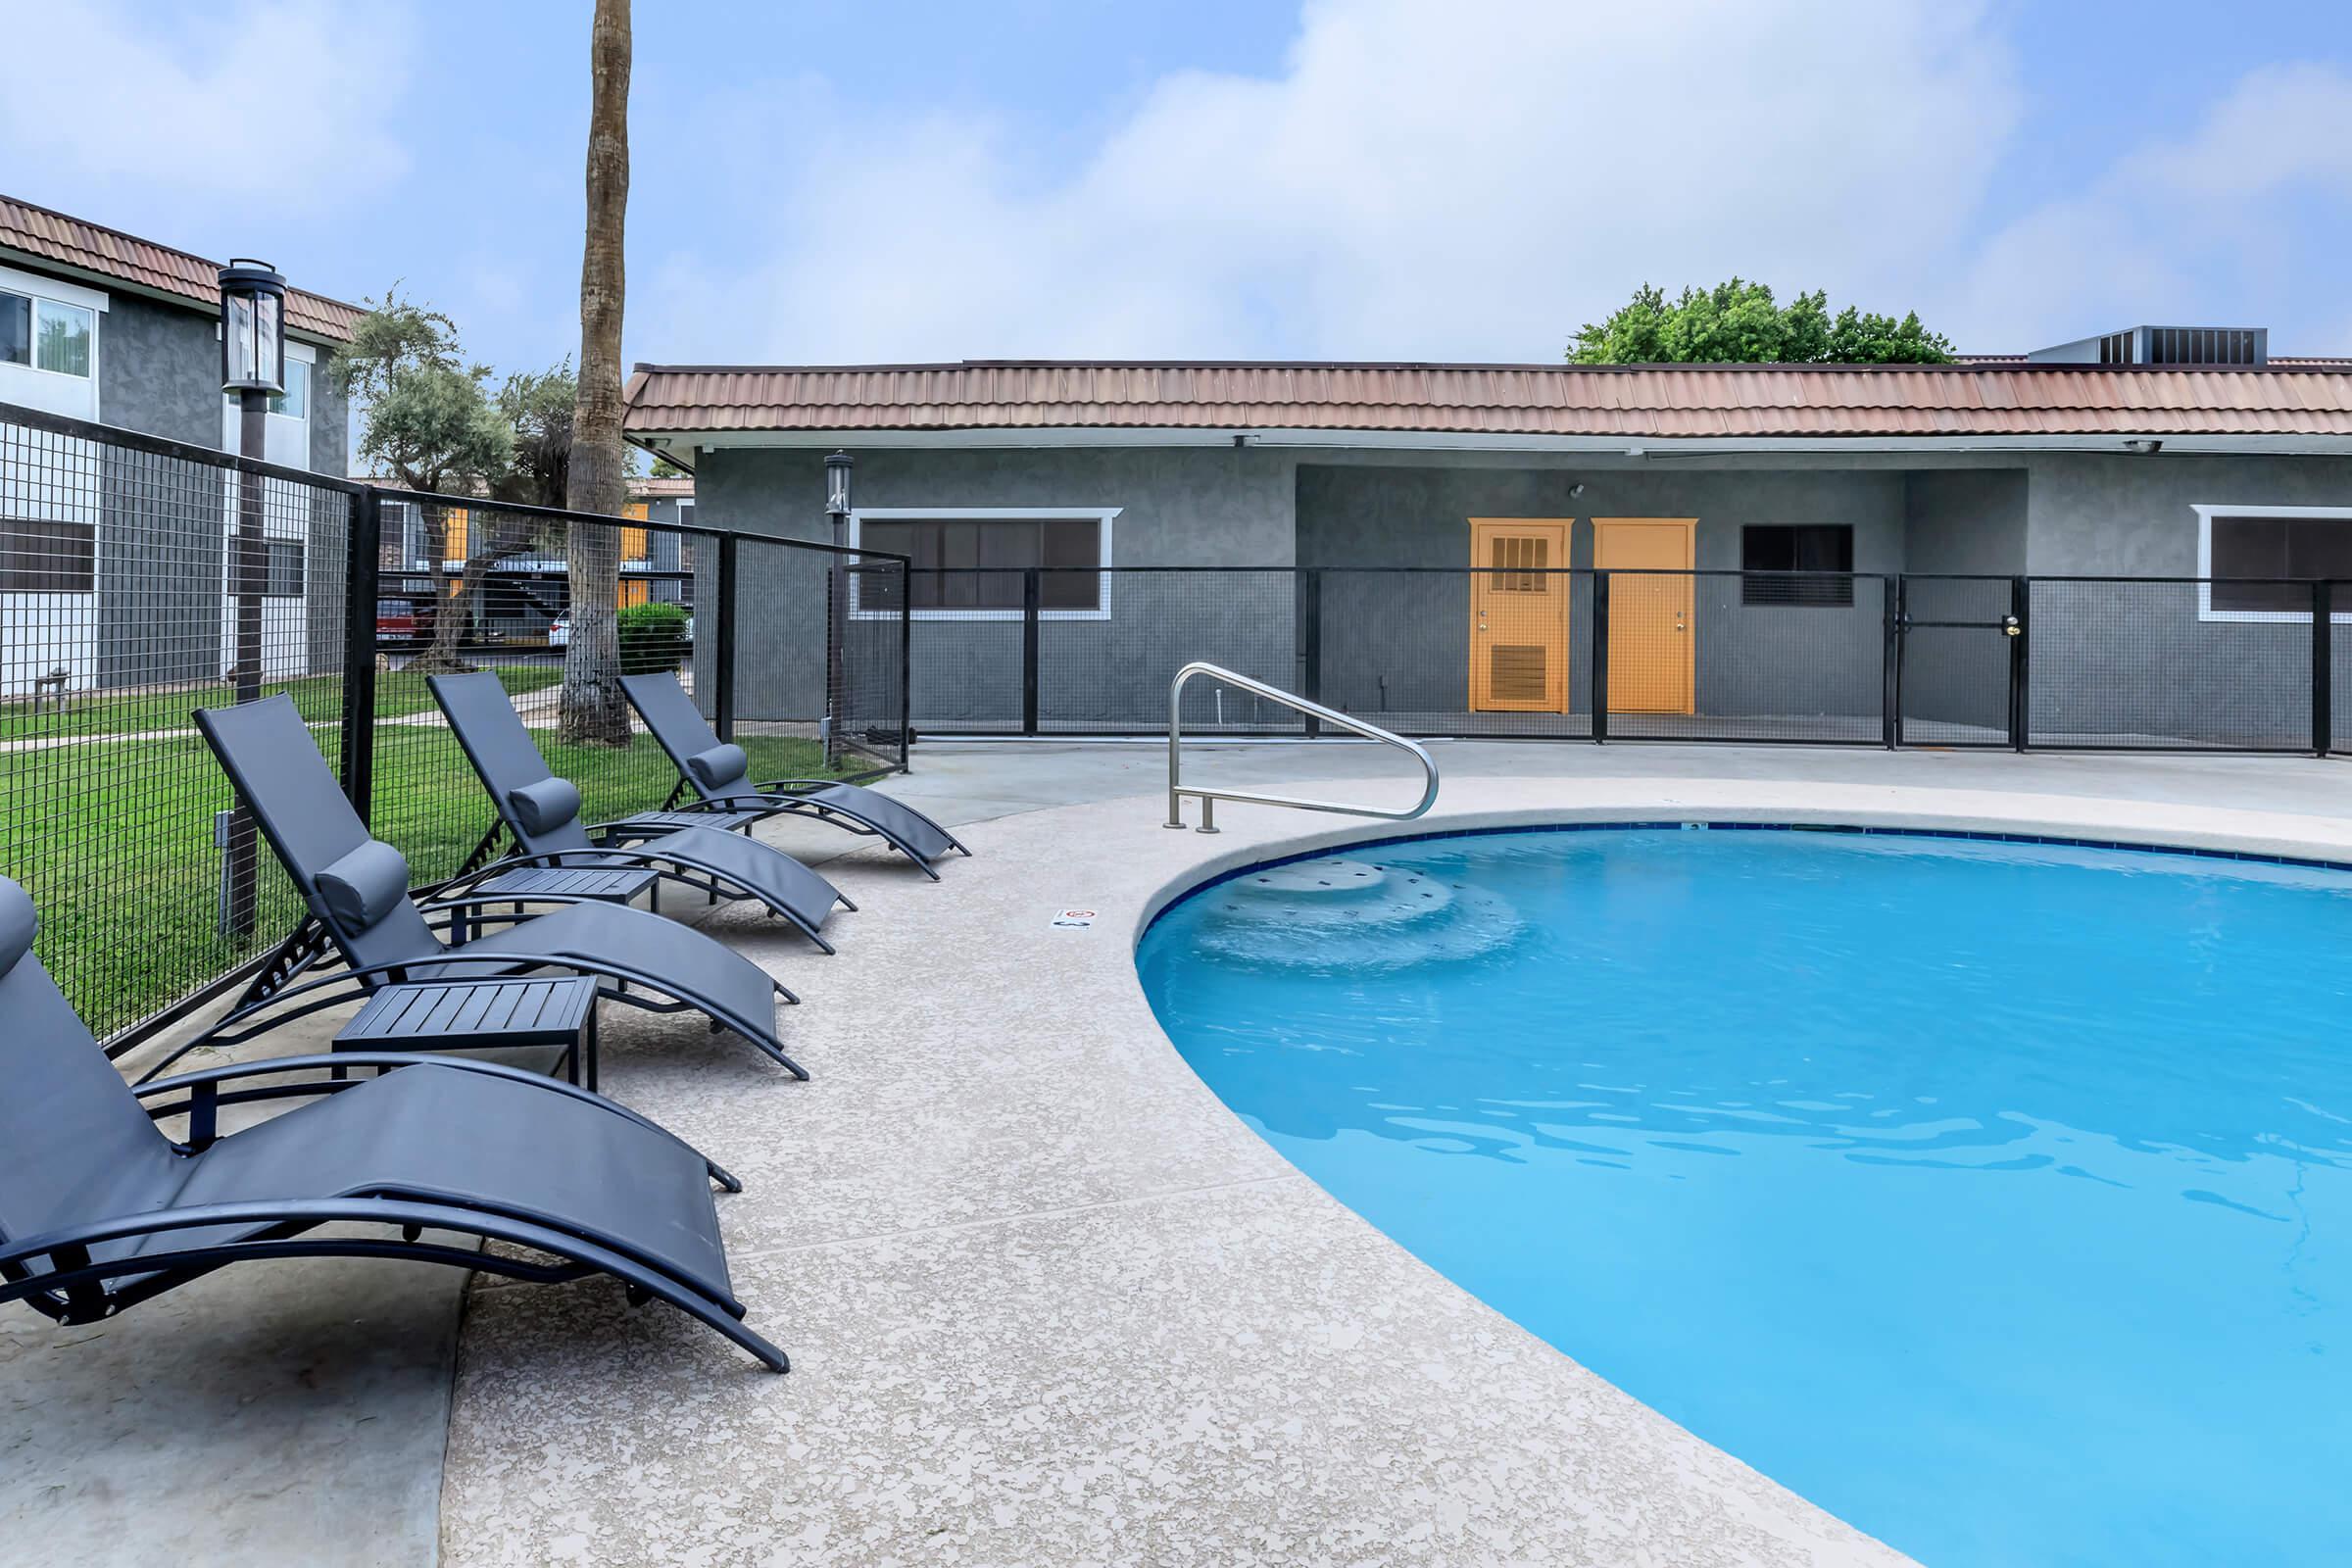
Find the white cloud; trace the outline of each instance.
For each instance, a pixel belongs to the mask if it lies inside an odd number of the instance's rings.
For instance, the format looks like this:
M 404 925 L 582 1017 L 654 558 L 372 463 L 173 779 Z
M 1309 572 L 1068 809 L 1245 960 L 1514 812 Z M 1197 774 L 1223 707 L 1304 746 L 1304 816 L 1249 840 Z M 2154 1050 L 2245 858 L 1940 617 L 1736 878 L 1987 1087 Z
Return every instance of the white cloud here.
M 2185 138 L 2149 144 L 2122 159 L 2084 189 L 2021 217 L 1987 238 L 1948 309 L 1985 341 L 2021 347 L 2139 323 L 2275 326 L 2274 347 L 2283 352 L 2340 352 L 2347 341 L 2335 281 L 2343 271 L 2341 250 L 2323 236 L 2352 226 L 2352 74 L 2320 65 L 2287 65 L 2251 71 L 2211 106 Z
M 44 189 L 63 193 L 119 182 L 141 193 L 143 207 L 189 214 L 206 201 L 327 207 L 368 199 L 370 188 L 405 172 L 409 164 L 392 122 L 409 54 L 404 14 L 396 8 L 255 0 L 231 7 L 187 7 L 164 19 L 134 16 L 122 5 L 94 1 L 43 5 L 36 28 L 17 30 L 7 92 L 0 93 L 0 168 L 38 173 Z M 32 194 L 11 177 L 0 182 L 14 194 Z
M 672 360 L 820 360 L 1058 355 L 1273 355 L 1551 359 L 1587 313 L 1647 279 L 1672 284 L 1740 273 L 1879 308 L 1906 308 L 1920 273 L 1963 244 L 2019 114 L 2008 51 L 1973 7 L 1882 4 L 1568 6 L 1549 0 L 1315 0 L 1279 76 L 1182 74 L 1160 81 L 1069 177 L 1041 185 L 989 124 L 951 118 L 880 123 L 802 81 L 723 104 L 676 138 L 695 152 L 710 221 L 690 248 L 642 252 L 631 351 Z

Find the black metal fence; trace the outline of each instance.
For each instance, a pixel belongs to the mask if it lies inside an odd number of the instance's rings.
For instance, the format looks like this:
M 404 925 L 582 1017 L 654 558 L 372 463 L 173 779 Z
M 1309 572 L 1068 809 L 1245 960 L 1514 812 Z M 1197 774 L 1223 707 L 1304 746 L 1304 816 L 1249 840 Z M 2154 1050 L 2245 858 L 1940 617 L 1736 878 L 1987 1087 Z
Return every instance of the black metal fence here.
M 372 832 L 403 850 L 420 885 L 456 875 L 496 818 L 424 684 L 436 668 L 490 668 L 499 674 L 556 771 L 579 783 L 591 820 L 662 806 L 677 784 L 675 769 L 627 712 L 625 745 L 573 743 L 562 727 L 574 532 L 618 537 L 617 630 L 623 670 L 675 669 L 716 730 L 750 750 L 757 776 L 868 776 L 906 764 L 906 561 L 896 556 L 363 485 L 0 405 L 0 872 L 26 885 L 42 914 L 38 953 L 93 1028 L 118 1051 L 217 991 L 284 938 L 304 912 L 193 728 L 191 710 L 284 691 L 293 699 Z M 859 601 L 831 659 L 826 634 L 836 595 Z
M 2352 618 L 2352 584 L 2306 580 L 1348 566 L 916 569 L 908 633 L 914 729 L 933 735 L 1137 735 L 1165 729 L 1169 679 L 1183 662 L 1205 659 L 1414 736 L 2325 754 L 2352 746 L 2352 689 L 2339 699 L 2338 616 Z M 1241 736 L 1311 735 L 1314 727 L 1293 710 L 1203 680 L 1187 691 L 1187 731 Z
M 493 668 L 594 818 L 662 805 L 676 774 L 629 714 L 627 745 L 567 741 L 563 710 L 577 544 L 612 544 L 620 558 L 614 606 L 624 668 L 675 670 L 718 731 L 748 748 L 761 775 L 866 774 L 904 766 L 911 730 L 947 735 L 1121 736 L 1160 730 L 1174 669 L 1201 658 L 1415 736 L 2327 753 L 2352 748 L 2352 675 L 2333 628 L 2352 584 L 2282 580 L 1779 572 L 1348 567 L 924 569 L 893 554 L 372 487 L 0 405 L 0 871 L 26 884 L 43 912 L 40 954 L 96 1030 L 124 1046 L 262 957 L 302 912 L 190 725 L 191 710 L 282 691 L 294 699 L 358 808 L 428 885 L 458 873 L 494 818 L 424 685 L 434 668 Z M 1312 736 L 1313 722 L 1245 692 L 1199 681 L 1188 692 L 1187 727 L 1200 734 Z

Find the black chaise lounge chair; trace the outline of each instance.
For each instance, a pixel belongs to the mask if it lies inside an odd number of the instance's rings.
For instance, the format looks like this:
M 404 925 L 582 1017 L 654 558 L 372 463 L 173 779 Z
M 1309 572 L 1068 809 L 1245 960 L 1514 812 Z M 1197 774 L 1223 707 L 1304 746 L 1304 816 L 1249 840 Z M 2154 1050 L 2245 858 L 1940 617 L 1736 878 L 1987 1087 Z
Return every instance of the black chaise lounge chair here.
M 774 1025 L 774 999 L 799 1000 L 753 962 L 698 931 L 642 910 L 545 895 L 531 900 L 564 906 L 527 917 L 487 912 L 490 899 L 459 891 L 421 906 L 410 900 L 408 862 L 392 846 L 371 838 L 330 773 L 290 698 L 282 694 L 229 708 L 196 710 L 196 723 L 306 904 L 318 932 L 299 931 L 241 1006 L 222 1027 L 312 988 L 356 984 L 368 990 L 403 981 L 465 980 L 550 966 L 580 971 L 616 983 L 604 993 L 653 1011 L 696 1010 L 743 1037 L 800 1078 L 808 1076 L 784 1051 Z M 468 924 L 505 920 L 505 927 L 455 945 L 444 942 L 425 917 L 463 911 Z M 318 955 L 319 935 L 341 955 L 345 970 L 300 987 L 283 986 Z M 632 987 L 673 1000 L 662 1003 Z
M 551 771 L 495 673 L 429 676 L 427 684 L 487 792 L 518 853 L 484 868 L 484 874 L 521 864 L 583 868 L 643 867 L 716 898 L 752 898 L 799 928 L 828 955 L 835 950 L 820 934 L 836 904 L 856 908 L 829 881 L 780 850 L 727 830 L 724 819 L 713 815 L 711 823 L 678 826 L 674 813 L 653 813 L 591 826 L 582 822 L 580 791 Z
M 887 795 L 855 784 L 812 778 L 755 781 L 749 778 L 749 759 L 741 747 L 719 742 L 671 672 L 621 677 L 625 694 L 682 777 L 677 796 L 690 789 L 706 808 L 728 811 L 756 808 L 763 814 L 806 814 L 859 834 L 878 836 L 912 858 L 934 881 L 939 879 L 930 862 L 953 850 L 970 856 L 968 848 L 928 816 Z
M 0 1303 L 20 1299 L 64 1324 L 96 1322 L 232 1262 L 310 1255 L 404 1257 L 550 1283 L 606 1273 L 623 1282 L 633 1301 L 657 1297 L 697 1318 L 780 1372 L 786 1355 L 739 1322 L 746 1310 L 733 1297 L 710 1182 L 740 1192 L 736 1179 L 638 1113 L 559 1081 L 477 1060 L 365 1052 L 261 1059 L 127 1087 L 34 956 L 35 907 L 19 884 L 0 879 Z M 225 1137 L 218 1133 L 221 1106 L 322 1096 Z M 172 1143 L 155 1121 L 187 1114 L 187 1139 Z M 459 1237 L 510 1243 L 538 1256 L 476 1249 Z

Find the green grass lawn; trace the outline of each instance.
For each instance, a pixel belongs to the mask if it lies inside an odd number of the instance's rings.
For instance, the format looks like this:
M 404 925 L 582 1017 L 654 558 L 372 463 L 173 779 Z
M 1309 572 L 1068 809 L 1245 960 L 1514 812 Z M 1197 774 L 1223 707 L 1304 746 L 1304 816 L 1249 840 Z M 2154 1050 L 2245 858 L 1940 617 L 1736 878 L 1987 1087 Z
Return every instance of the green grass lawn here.
M 303 910 L 264 846 L 256 929 L 243 941 L 230 941 L 218 928 L 217 904 L 220 855 L 213 846 L 213 815 L 233 804 L 226 782 L 200 738 L 172 734 L 0 754 L 0 869 L 24 884 L 41 911 L 42 930 L 35 950 L 94 1031 L 104 1039 L 282 940 Z M 405 853 L 420 885 L 452 876 L 495 818 L 489 801 L 450 733 L 438 725 L 377 723 L 372 830 Z M 628 749 L 560 745 L 544 730 L 536 736 L 554 770 L 580 786 L 589 820 L 606 820 L 662 806 L 677 776 L 651 738 L 639 734 Z M 825 773 L 819 743 L 795 738 L 742 737 L 757 778 Z M 332 762 L 338 730 L 326 721 L 313 728 Z
M 101 735 L 126 735 L 188 728 L 195 708 L 226 706 L 236 700 L 229 682 L 213 681 L 161 689 L 85 692 L 69 698 L 62 711 L 47 703 L 37 712 L 28 700 L 0 701 L 0 742 Z M 263 694 L 289 693 L 307 721 L 336 721 L 342 710 L 343 682 L 339 674 L 263 683 Z M 378 676 L 377 716 L 392 717 L 429 710 L 433 705 L 421 677 L 393 672 Z M 496 671 L 509 693 L 517 695 L 550 688 L 562 681 L 562 668 L 552 665 L 497 666 Z

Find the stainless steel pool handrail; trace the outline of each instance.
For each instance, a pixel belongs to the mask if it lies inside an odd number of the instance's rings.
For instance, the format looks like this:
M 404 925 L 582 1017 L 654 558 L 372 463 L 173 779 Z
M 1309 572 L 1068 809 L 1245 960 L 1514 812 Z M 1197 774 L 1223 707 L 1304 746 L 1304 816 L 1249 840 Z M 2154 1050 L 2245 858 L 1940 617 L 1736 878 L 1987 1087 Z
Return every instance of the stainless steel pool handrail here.
M 1223 800 L 1393 820 L 1409 820 L 1421 816 L 1435 804 L 1441 783 L 1438 764 L 1423 746 L 1378 726 L 1212 662 L 1193 661 L 1182 667 L 1171 682 L 1168 744 L 1168 819 L 1163 826 L 1182 830 L 1181 799 L 1189 795 L 1200 801 L 1200 833 L 1216 834 L 1213 813 L 1215 800 Z M 1407 810 L 1397 811 L 1303 798 L 1225 790 L 1184 785 L 1180 775 L 1182 730 L 1180 703 L 1190 679 L 1202 674 L 1349 732 L 1406 752 L 1419 762 L 1425 774 L 1425 787 L 1419 802 Z

